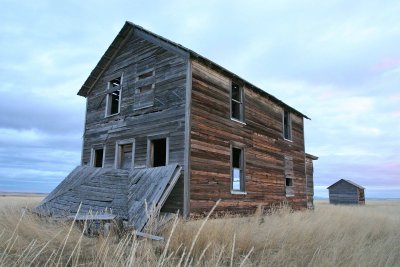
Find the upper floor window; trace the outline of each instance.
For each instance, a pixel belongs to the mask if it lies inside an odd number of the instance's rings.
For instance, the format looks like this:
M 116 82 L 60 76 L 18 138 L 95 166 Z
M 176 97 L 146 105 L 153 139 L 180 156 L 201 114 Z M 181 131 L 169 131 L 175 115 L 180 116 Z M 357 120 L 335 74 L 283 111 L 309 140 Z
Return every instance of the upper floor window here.
M 237 84 L 236 83 L 232 83 L 231 94 L 231 118 L 240 121 L 244 122 L 244 109 L 243 92 L 243 88 Z
M 283 133 L 284 139 L 291 140 L 292 140 L 292 125 L 290 112 L 286 110 L 284 110 L 283 117 Z
M 122 78 L 121 76 L 111 80 L 108 84 L 108 92 L 106 102 L 106 116 L 108 116 L 116 114 L 120 112 L 121 92 L 121 82 Z
M 143 72 L 139 73 L 136 78 L 135 94 L 134 105 L 134 110 L 136 110 L 144 108 L 153 106 L 154 102 L 154 97 L 155 77 L 155 73 L 154 69 L 148 69 Z

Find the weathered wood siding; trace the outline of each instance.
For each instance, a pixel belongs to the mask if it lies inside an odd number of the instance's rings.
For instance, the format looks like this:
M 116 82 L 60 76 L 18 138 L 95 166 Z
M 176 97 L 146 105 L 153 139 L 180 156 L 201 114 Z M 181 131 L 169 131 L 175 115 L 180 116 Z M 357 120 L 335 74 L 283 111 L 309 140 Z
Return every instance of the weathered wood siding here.
M 345 181 L 340 181 L 333 186 L 329 188 L 329 200 L 331 204 L 359 204 L 359 189 L 355 186 Z
M 185 97 L 186 80 L 187 68 L 187 59 L 139 37 L 134 33 L 129 38 L 101 76 L 87 97 L 87 110 L 82 157 L 82 165 L 90 164 L 91 150 L 92 146 L 105 145 L 104 167 L 114 167 L 116 150 L 116 142 L 129 139 L 134 139 L 134 168 L 146 167 L 147 147 L 147 140 L 149 136 L 162 135 L 169 138 L 169 163 L 177 163 L 184 167 Z M 135 100 L 139 95 L 135 94 L 135 89 L 144 83 L 137 81 L 137 76 L 144 71 L 153 68 L 156 76 L 148 79 L 154 79 L 154 104 L 150 107 L 138 109 Z M 120 74 L 123 74 L 120 113 L 105 118 L 106 101 L 107 95 L 106 91 L 108 82 Z M 170 196 L 176 200 L 172 204 L 167 201 L 166 206 L 175 209 L 182 209 L 183 182 L 179 181 L 176 189 Z
M 295 208 L 305 208 L 307 203 L 306 196 L 305 163 L 303 125 L 303 118 L 291 113 L 293 141 L 287 141 L 283 139 L 283 127 L 282 123 L 283 108 L 256 93 L 248 88 L 244 88 L 245 100 L 245 124 L 232 121 L 230 117 L 230 101 L 231 79 L 207 67 L 196 61 L 192 61 L 191 141 L 190 160 L 191 177 L 190 184 L 190 212 L 196 213 L 209 211 L 216 201 L 221 197 L 222 201 L 218 209 L 239 212 L 254 211 L 259 205 L 267 207 L 272 204 L 286 201 Z M 246 195 L 237 195 L 231 194 L 230 157 L 230 145 L 232 141 L 243 144 L 245 153 L 245 187 Z M 285 155 L 293 159 L 293 197 L 286 197 L 285 191 L 284 162 Z
M 72 171 L 36 208 L 41 214 L 56 216 L 63 216 L 74 215 L 79 210 L 81 214 L 87 214 L 90 210 L 94 213 L 109 213 L 112 209 L 112 213 L 123 219 L 128 219 L 128 200 L 127 196 L 128 190 L 128 176 L 129 172 L 125 170 L 106 168 L 94 168 L 86 166 L 79 166 Z
M 309 208 L 312 208 L 313 206 L 314 186 L 313 177 L 314 170 L 313 165 L 313 159 L 306 157 L 306 167 L 307 183 L 306 188 L 307 186 L 307 204 Z

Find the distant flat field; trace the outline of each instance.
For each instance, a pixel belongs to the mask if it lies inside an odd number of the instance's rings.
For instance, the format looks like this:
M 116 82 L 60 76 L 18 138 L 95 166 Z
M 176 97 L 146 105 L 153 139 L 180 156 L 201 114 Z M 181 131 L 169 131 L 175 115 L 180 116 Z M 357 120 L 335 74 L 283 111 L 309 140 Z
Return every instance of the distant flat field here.
M 11 196 L 20 197 L 44 197 L 48 195 L 47 193 L 39 193 L 21 192 L 0 192 L 0 197 L 7 197 Z

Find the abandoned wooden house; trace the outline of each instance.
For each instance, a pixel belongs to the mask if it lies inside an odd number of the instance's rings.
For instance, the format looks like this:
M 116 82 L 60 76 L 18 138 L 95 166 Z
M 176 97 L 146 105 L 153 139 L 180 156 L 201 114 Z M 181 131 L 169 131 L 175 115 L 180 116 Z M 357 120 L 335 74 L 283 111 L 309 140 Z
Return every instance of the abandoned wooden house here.
M 340 179 L 340 180 L 328 187 L 329 193 L 329 200 L 331 204 L 352 204 L 365 205 L 365 199 L 364 190 L 365 188 L 349 180 L 344 179 Z
M 304 120 L 307 116 L 224 68 L 187 48 L 166 39 L 127 21 L 123 27 L 82 86 L 77 94 L 86 98 L 86 115 L 83 139 L 82 162 L 37 208 L 45 213 L 56 215 L 76 212 L 80 203 L 82 211 L 100 211 L 106 208 L 139 228 L 145 224 L 136 222 L 146 216 L 145 208 L 156 207 L 168 212 L 180 211 L 184 216 L 208 212 L 218 199 L 222 200 L 217 210 L 244 213 L 254 211 L 260 206 L 267 207 L 272 204 L 287 202 L 295 209 L 313 207 L 313 160 L 318 158 L 305 153 L 304 134 Z

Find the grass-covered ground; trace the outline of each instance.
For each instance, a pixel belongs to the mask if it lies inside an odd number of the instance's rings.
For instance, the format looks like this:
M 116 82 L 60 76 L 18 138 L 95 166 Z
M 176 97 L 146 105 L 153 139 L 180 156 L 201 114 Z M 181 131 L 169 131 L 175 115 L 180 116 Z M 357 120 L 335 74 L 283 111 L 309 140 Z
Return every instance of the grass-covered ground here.
M 167 226 L 161 233 L 165 238 L 164 243 L 145 239 L 138 239 L 128 234 L 120 236 L 113 235 L 94 237 L 85 237 L 79 227 L 73 226 L 71 222 L 56 222 L 47 218 L 41 218 L 28 212 L 24 212 L 24 207 L 31 208 L 39 202 L 42 197 L 2 196 L 0 200 L 0 266 L 159 266 L 400 266 L 400 201 L 367 201 L 366 206 L 333 206 L 322 201 L 316 202 L 314 211 L 291 212 L 287 207 L 265 216 L 257 215 L 250 217 L 223 218 L 185 222 L 178 218 Z

